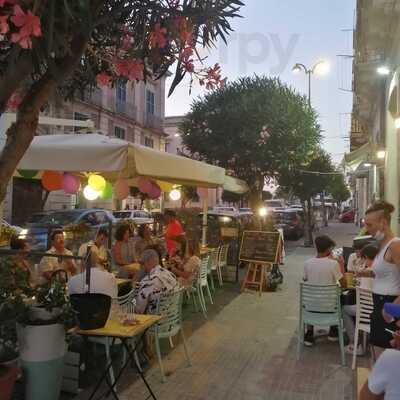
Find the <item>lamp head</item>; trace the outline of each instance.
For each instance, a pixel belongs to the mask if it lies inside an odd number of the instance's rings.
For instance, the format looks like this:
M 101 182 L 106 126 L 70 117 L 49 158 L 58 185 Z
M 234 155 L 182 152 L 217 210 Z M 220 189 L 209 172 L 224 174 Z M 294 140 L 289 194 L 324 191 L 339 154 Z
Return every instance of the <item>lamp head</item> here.
M 390 74 L 390 69 L 386 65 L 382 65 L 377 68 L 377 72 L 379 75 L 386 76 Z
M 294 74 L 298 74 L 302 71 L 302 67 L 297 63 L 293 66 L 292 71 Z
M 330 69 L 330 66 L 328 62 L 324 60 L 319 62 L 313 67 L 313 72 L 319 75 L 324 75 L 328 73 Z

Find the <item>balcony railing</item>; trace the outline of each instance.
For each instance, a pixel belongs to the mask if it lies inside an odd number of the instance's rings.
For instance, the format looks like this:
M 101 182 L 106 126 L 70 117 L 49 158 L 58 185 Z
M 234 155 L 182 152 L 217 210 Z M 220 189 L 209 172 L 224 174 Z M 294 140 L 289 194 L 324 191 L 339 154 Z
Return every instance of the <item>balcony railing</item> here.
M 158 130 L 162 130 L 164 121 L 162 118 L 158 117 L 153 114 L 147 113 L 145 116 L 145 124 L 144 122 L 145 127 L 150 128 L 156 129 Z
M 137 109 L 132 103 L 120 101 L 116 100 L 115 105 L 114 112 L 122 114 L 131 118 L 137 120 Z
M 102 107 L 103 106 L 102 101 L 102 93 L 101 89 L 97 88 L 92 88 L 94 89 L 86 89 L 82 95 L 80 96 L 80 100 L 86 103 L 93 104 L 97 106 Z

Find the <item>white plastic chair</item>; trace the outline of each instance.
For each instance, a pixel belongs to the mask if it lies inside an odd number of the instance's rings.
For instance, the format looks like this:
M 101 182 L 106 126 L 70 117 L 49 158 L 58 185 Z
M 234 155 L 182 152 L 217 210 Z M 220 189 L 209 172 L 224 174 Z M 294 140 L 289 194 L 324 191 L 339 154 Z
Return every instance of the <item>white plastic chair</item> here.
M 219 246 L 219 250 L 218 255 L 217 272 L 219 284 L 221 286 L 223 285 L 222 272 L 222 268 L 226 267 L 227 265 L 227 259 L 229 247 L 229 245 L 227 244 Z
M 356 366 L 359 331 L 363 332 L 363 337 L 364 341 L 363 346 L 364 351 L 366 351 L 367 338 L 367 334 L 370 334 L 370 316 L 373 310 L 373 302 L 372 293 L 370 290 L 361 288 L 356 288 L 356 317 L 355 330 L 354 343 L 352 363 L 352 369 L 354 370 Z
M 344 341 L 343 336 L 343 324 L 341 311 L 340 294 L 340 288 L 336 285 L 312 285 L 305 283 L 300 283 L 300 309 L 297 354 L 297 358 L 299 361 L 301 348 L 304 343 L 304 332 L 305 324 L 309 324 L 315 326 L 324 326 L 322 327 L 338 326 L 339 339 L 342 365 L 345 365 Z
M 215 292 L 215 288 L 213 274 L 214 271 L 217 271 L 218 261 L 218 256 L 219 252 L 218 249 L 213 249 L 209 254 L 208 274 L 208 275 L 210 282 L 210 286 L 212 291 Z
M 179 333 L 181 334 L 185 355 L 189 366 L 191 366 L 191 362 L 188 351 L 186 340 L 182 326 L 182 310 L 183 288 L 169 291 L 162 293 L 157 302 L 157 306 L 155 314 L 160 315 L 163 317 L 155 326 L 150 329 L 150 332 L 154 334 L 156 350 L 162 378 L 162 382 L 166 382 L 166 377 L 164 371 L 160 346 L 160 340 L 166 338 L 170 339 L 171 338 Z
M 207 294 L 209 298 L 211 304 L 213 304 L 213 301 L 208 281 L 209 266 L 209 262 L 210 256 L 206 255 L 201 258 L 200 268 L 197 283 L 198 287 L 198 291 L 200 294 L 203 302 L 205 305 L 205 299 L 203 289 L 206 288 Z

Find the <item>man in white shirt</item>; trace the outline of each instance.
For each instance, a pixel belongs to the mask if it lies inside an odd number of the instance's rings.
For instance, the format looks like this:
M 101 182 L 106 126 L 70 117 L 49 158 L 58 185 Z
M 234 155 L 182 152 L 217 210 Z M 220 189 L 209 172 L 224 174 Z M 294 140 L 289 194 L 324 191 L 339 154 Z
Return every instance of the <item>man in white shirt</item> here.
M 159 257 L 156 251 L 151 249 L 148 249 L 143 252 L 141 256 L 140 261 L 144 268 L 146 276 L 141 280 L 136 301 L 136 312 L 139 314 L 149 313 L 147 314 L 155 313 L 158 299 L 162 294 L 168 291 L 173 290 L 178 287 L 178 283 L 174 274 L 163 268 L 159 264 Z
M 87 253 L 88 245 L 91 249 L 91 252 L 97 254 L 97 263 L 96 267 L 101 269 L 105 269 L 108 262 L 108 255 L 106 245 L 108 238 L 108 233 L 106 229 L 100 228 L 97 233 L 94 241 L 90 241 L 81 245 L 78 252 L 78 256 L 84 258 Z
M 361 255 L 361 251 L 365 244 L 363 243 L 355 243 L 354 246 L 355 252 L 349 255 L 347 266 L 347 271 L 352 272 L 357 272 L 362 269 L 363 269 L 365 264 L 364 260 Z
M 400 355 L 400 351 L 393 349 L 386 349 L 377 360 L 366 382 L 361 390 L 360 395 L 360 400 L 396 400 L 400 399 L 400 381 L 399 377 Z
M 70 258 L 54 257 L 43 257 L 41 261 L 39 266 L 41 275 L 48 280 L 50 279 L 54 271 L 59 270 L 65 270 L 68 276 L 69 277 L 77 273 L 77 268 L 74 260 Z M 64 233 L 62 230 L 55 230 L 51 233 L 50 240 L 51 238 L 52 247 L 46 253 L 63 256 L 61 255 L 73 256 L 73 253 L 69 250 L 65 248 Z
M 314 285 L 333 285 L 339 283 L 337 282 L 343 283 L 344 264 L 343 257 L 337 260 L 332 257 L 332 251 L 336 244 L 331 238 L 325 235 L 322 235 L 315 238 L 315 244 L 317 251 L 317 256 L 306 261 L 304 268 L 304 275 L 303 280 L 309 284 Z M 309 325 L 304 338 L 304 344 L 311 347 L 314 343 L 314 339 L 313 326 Z M 334 341 L 338 340 L 337 327 L 331 327 L 329 332 L 328 339 Z
M 118 287 L 116 279 L 113 274 L 108 272 L 102 268 L 99 262 L 97 253 L 91 253 L 92 255 L 91 262 L 92 260 L 92 267 L 90 271 L 90 293 L 99 293 L 107 295 L 113 298 L 117 298 L 118 294 Z M 86 273 L 85 268 L 82 273 L 74 276 L 68 281 L 68 290 L 69 294 L 78 294 L 87 292 L 86 281 Z

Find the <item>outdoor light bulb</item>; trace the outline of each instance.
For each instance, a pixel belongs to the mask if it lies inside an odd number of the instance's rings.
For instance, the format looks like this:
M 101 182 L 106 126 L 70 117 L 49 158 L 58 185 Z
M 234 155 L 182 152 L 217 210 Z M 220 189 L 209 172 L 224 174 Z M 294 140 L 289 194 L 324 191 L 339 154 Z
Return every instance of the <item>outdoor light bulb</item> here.
M 377 158 L 380 159 L 384 159 L 386 154 L 385 150 L 380 150 L 378 151 L 377 152 Z
M 395 119 L 395 125 L 396 129 L 400 129 L 400 117 L 399 117 Z
M 178 201 L 181 197 L 181 193 L 180 190 L 176 189 L 173 189 L 169 194 L 170 199 L 174 201 Z
M 300 66 L 296 64 L 292 69 L 292 72 L 295 74 L 297 74 L 301 72 L 301 68 Z
M 386 66 L 381 66 L 377 68 L 377 73 L 380 75 L 389 75 L 390 73 L 390 69 Z
M 330 67 L 329 63 L 325 61 L 322 61 L 315 65 L 314 72 L 319 75 L 324 75 L 328 73 L 330 69 Z
M 175 137 L 179 137 L 180 136 L 179 133 L 175 133 L 174 136 Z
M 260 217 L 264 217 L 266 216 L 268 212 L 266 207 L 262 207 L 258 210 L 260 211 L 258 212 Z
M 100 195 L 100 193 L 88 185 L 84 187 L 83 194 L 85 198 L 86 199 L 90 201 L 96 200 Z
M 373 165 L 369 162 L 365 162 L 364 165 L 366 167 L 370 167 Z

